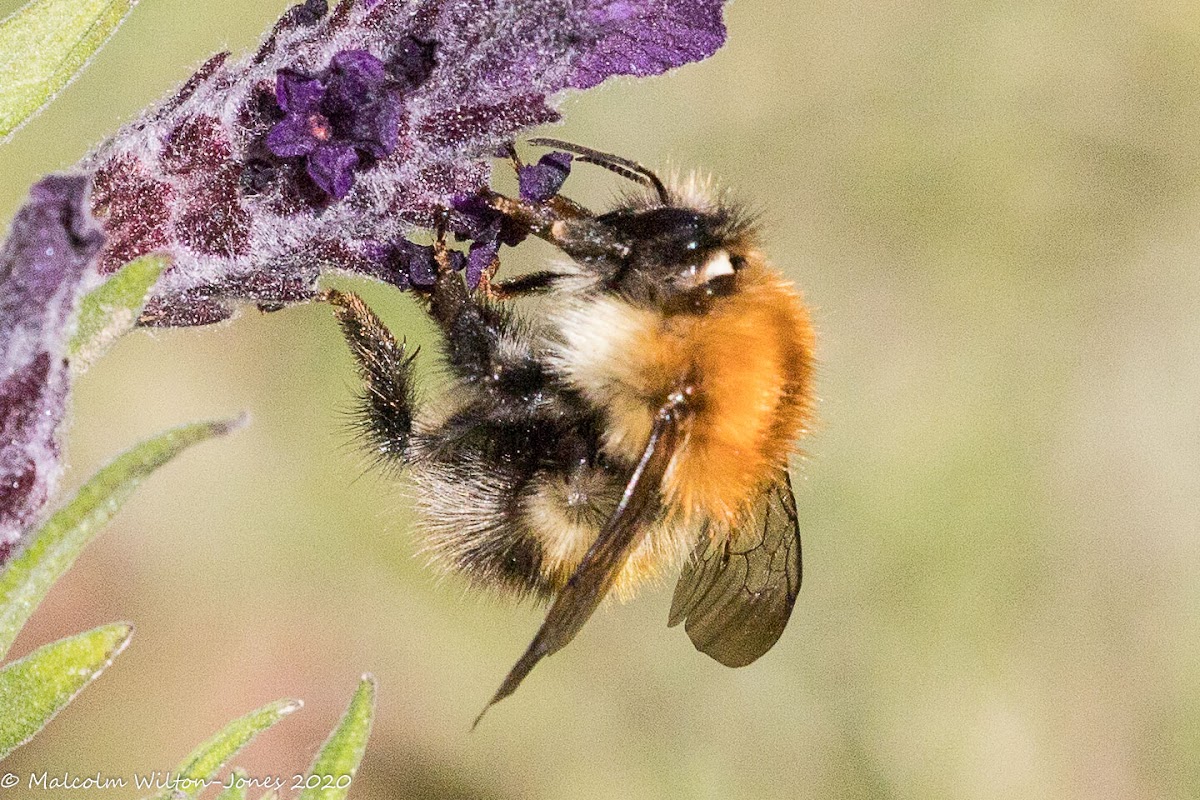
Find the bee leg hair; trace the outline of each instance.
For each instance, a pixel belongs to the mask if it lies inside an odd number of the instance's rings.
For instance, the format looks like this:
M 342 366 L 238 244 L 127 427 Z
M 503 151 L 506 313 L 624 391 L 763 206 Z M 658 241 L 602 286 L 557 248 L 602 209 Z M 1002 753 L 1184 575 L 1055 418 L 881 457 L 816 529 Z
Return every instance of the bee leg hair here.
M 364 384 L 358 397 L 355 418 L 364 438 L 369 441 L 373 453 L 380 459 L 403 462 L 411 434 L 415 400 L 412 363 L 416 353 L 410 353 L 403 342 L 398 343 L 388 329 L 357 295 L 329 289 L 323 296 L 334 308 L 335 314 Z

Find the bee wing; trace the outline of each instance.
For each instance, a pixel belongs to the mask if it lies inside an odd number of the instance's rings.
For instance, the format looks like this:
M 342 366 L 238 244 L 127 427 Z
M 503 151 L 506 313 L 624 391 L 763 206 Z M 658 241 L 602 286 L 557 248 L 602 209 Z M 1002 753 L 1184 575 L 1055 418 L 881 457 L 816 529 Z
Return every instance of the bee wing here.
M 801 546 L 795 501 L 788 474 L 784 469 L 776 482 L 769 487 L 757 501 L 752 512 L 730 534 L 727 540 L 715 540 L 704 532 L 675 589 L 668 625 L 673 626 L 686 619 L 685 629 L 696 648 L 725 665 L 733 667 L 749 665 L 773 646 L 787 625 L 801 582 Z
M 571 641 L 596 609 L 613 584 L 632 551 L 641 541 L 647 520 L 657 513 L 658 496 L 663 476 L 676 446 L 681 403 L 673 401 L 660 410 L 643 453 L 628 482 L 617 507 L 554 602 L 534 639 L 475 722 L 475 726 L 490 707 L 513 693 L 541 659 L 556 652 Z

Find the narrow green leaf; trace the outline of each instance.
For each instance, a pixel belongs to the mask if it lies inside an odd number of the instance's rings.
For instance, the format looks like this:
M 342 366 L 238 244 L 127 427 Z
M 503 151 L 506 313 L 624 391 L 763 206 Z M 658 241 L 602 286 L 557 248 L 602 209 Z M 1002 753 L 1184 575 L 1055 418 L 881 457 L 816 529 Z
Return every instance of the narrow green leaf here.
M 114 32 L 135 4 L 137 0 L 32 0 L 0 22 L 0 143 L 46 104 L 79 72 Z
M 43 646 L 0 671 L 0 759 L 36 734 L 85 686 L 99 675 L 126 645 L 132 632 L 130 624 L 112 624 Z
M 199 423 L 173 429 L 131 449 L 102 469 L 81 488 L 72 500 L 53 515 L 0 573 L 0 659 L 5 655 L 23 626 L 54 583 L 71 565 L 83 548 L 117 511 L 134 490 L 147 476 L 191 445 L 230 431 L 240 424 L 240 420 Z
M 297 800 L 340 800 L 345 797 L 364 754 L 371 729 L 375 706 L 376 684 L 374 676 L 363 675 L 357 690 L 339 724 L 326 741 L 309 770 L 304 789 Z
M 74 374 L 82 373 L 122 335 L 133 327 L 139 316 L 149 292 L 170 261 L 165 255 L 151 254 L 137 259 L 125 265 L 98 287 L 81 299 L 77 328 L 66 349 Z
M 159 800 L 175 800 L 194 797 L 210 785 L 218 770 L 252 740 L 258 734 L 274 725 L 286 716 L 302 707 L 303 703 L 298 700 L 286 699 L 272 703 L 235 720 L 199 746 L 173 773 L 174 785 L 155 797 Z
M 246 800 L 247 796 L 247 786 L 248 774 L 243 770 L 239 768 L 232 771 L 232 778 L 226 787 L 218 796 L 215 800 Z

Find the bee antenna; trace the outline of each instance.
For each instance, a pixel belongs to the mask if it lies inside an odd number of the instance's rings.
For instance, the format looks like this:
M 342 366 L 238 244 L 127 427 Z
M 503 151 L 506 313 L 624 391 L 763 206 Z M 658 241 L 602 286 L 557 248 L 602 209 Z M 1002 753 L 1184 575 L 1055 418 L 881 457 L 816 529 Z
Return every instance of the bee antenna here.
M 580 145 L 551 138 L 538 137 L 529 139 L 529 143 L 536 146 L 551 147 L 572 153 L 581 161 L 603 167 L 630 180 L 653 189 L 657 194 L 660 201 L 665 205 L 670 205 L 670 196 L 661 179 L 651 170 L 634 161 L 599 151 Z

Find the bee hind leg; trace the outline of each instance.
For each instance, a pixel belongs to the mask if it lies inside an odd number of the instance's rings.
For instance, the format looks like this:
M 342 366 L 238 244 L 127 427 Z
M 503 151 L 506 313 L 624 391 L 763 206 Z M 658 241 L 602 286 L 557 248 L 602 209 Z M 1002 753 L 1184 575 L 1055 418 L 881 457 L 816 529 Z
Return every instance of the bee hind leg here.
M 328 289 L 322 298 L 332 305 L 343 334 L 354 358 L 364 386 L 358 397 L 355 417 L 362 436 L 369 444 L 374 455 L 381 460 L 404 461 L 412 430 L 415 398 L 412 363 L 416 353 L 410 353 L 403 342 L 398 341 L 358 295 Z

